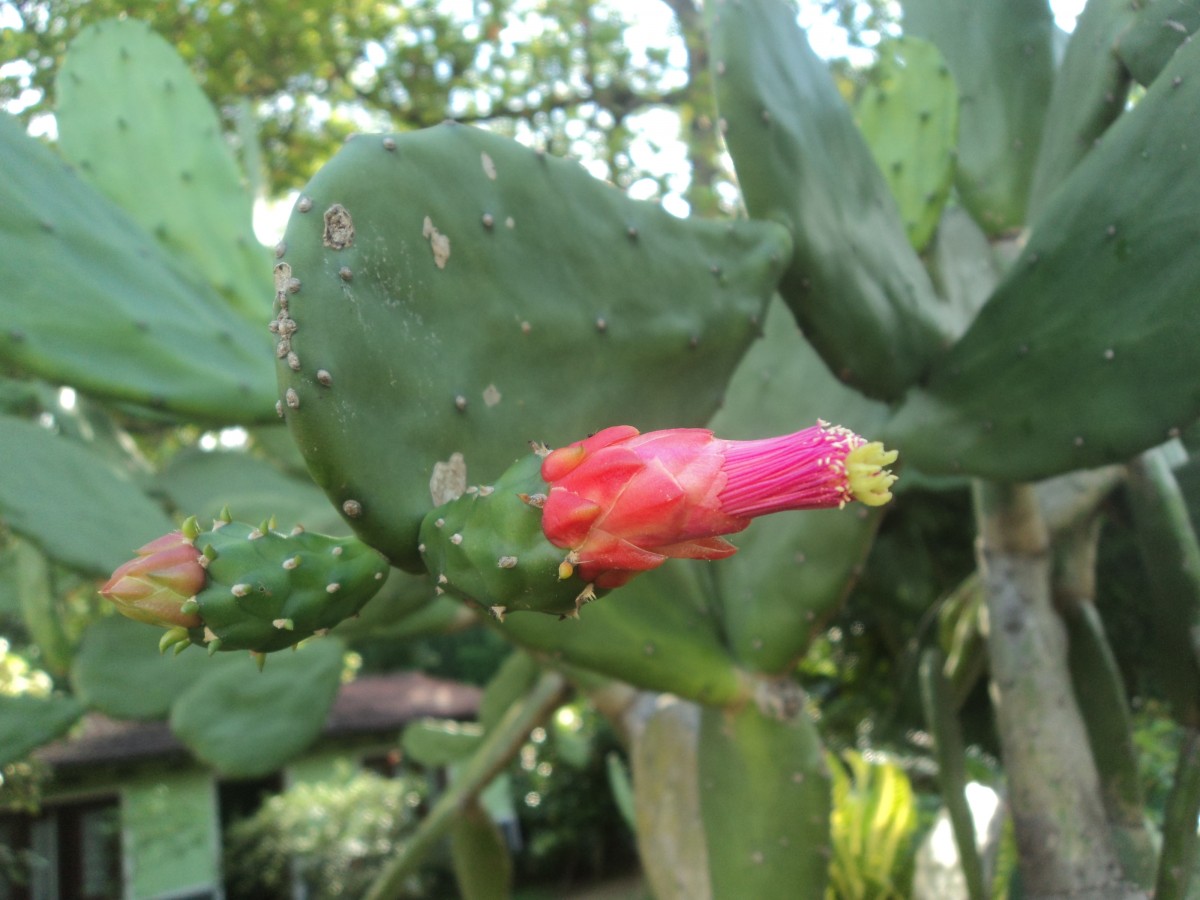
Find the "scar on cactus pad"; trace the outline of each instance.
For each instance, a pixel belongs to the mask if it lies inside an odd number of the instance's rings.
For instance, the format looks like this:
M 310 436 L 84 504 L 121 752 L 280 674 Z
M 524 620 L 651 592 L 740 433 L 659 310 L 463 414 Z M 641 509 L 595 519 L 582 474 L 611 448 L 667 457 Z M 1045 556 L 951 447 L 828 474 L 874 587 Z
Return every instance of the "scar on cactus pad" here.
M 440 591 L 450 591 L 502 617 L 526 609 L 575 618 L 585 603 L 672 558 L 717 560 L 737 552 L 723 536 L 743 531 L 754 517 L 789 510 L 842 507 L 853 499 L 874 507 L 888 502 L 896 476 L 887 469 L 899 455 L 846 429 L 821 423 L 793 434 L 751 441 L 722 440 L 703 428 L 669 429 L 642 434 L 631 426 L 614 426 L 555 451 L 535 444 L 535 455 L 518 462 L 493 485 L 477 489 L 432 511 L 422 526 L 420 551 Z
M 218 650 L 248 650 L 257 655 L 277 650 L 322 633 L 357 613 L 384 583 L 390 567 L 382 555 L 353 538 L 340 539 L 303 531 L 299 526 L 287 535 L 275 531 L 273 519 L 256 527 L 234 521 L 225 511 L 209 531 L 202 531 L 193 516 L 178 529 L 140 548 L 135 558 L 119 567 L 100 591 L 125 616 L 167 629 L 160 642 L 160 651 L 174 646 L 178 653 L 193 643 L 206 646 L 210 654 Z

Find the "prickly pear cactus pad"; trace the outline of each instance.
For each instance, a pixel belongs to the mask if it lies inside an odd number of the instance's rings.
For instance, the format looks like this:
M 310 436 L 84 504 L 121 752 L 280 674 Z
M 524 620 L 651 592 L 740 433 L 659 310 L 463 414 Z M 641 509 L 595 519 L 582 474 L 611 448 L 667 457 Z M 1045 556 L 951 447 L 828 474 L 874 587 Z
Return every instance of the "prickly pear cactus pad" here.
M 785 0 L 714 0 L 704 5 L 709 34 L 709 55 L 723 132 L 751 216 L 786 224 L 797 246 L 779 289 L 809 339 L 838 378 L 874 398 L 894 399 L 916 380 L 949 340 L 944 311 L 908 238 L 894 200 L 824 62 L 813 52 L 796 20 L 795 6 Z
M 653 204 L 631 201 L 572 164 L 471 127 L 447 124 L 413 134 L 356 136 L 313 178 L 296 203 L 276 265 L 276 336 L 280 394 L 279 407 L 315 479 L 363 540 L 385 553 L 395 565 L 420 571 L 418 528 L 427 511 L 473 485 L 498 477 L 533 439 L 556 445 L 621 420 L 643 428 L 701 423 L 714 411 L 733 367 L 758 331 L 765 305 L 791 252 L 787 231 L 773 223 L 678 221 Z
M 195 596 L 196 610 L 203 624 L 188 631 L 186 639 L 214 650 L 249 650 L 262 654 L 295 645 L 298 641 L 330 628 L 353 615 L 383 586 L 389 566 L 379 554 L 352 538 L 339 539 L 308 532 L 282 534 L 265 527 L 254 528 L 243 523 L 216 521 L 213 531 L 199 532 L 192 541 L 201 554 L 208 578 L 204 589 Z
M 542 514 L 536 496 L 548 490 L 540 475 L 541 457 L 531 452 L 526 459 L 511 467 L 493 485 L 471 486 L 461 497 L 430 512 L 422 524 L 420 550 L 439 589 L 476 602 L 501 620 L 510 612 L 533 610 L 574 617 L 583 603 L 598 596 L 594 589 L 584 594 L 585 584 L 577 578 L 559 579 L 564 552 L 546 539 L 542 529 Z
M 67 168 L 55 153 L 26 134 L 16 118 L 0 113 L 0 157 L 5 163 L 0 183 L 0 228 L 4 250 L 0 257 L 0 320 L 0 360 L 57 384 L 66 383 L 97 396 L 220 423 L 253 422 L 270 418 L 272 397 L 270 366 L 262 363 L 268 344 L 210 288 L 195 281 L 193 272 L 170 256 L 127 214 Z
M 912 392 L 888 427 L 888 438 L 903 449 L 906 460 L 927 472 L 962 472 L 1004 480 L 1034 480 L 1070 470 L 1119 461 L 1165 440 L 1200 417 L 1200 371 L 1195 360 L 1200 342 L 1200 258 L 1195 213 L 1200 207 L 1200 178 L 1196 177 L 1195 150 L 1200 140 L 1200 41 L 1184 45 L 1137 105 L 1118 119 L 1045 204 L 1022 254 L 958 344 L 938 362 L 926 386 Z
M 255 238 L 252 227 L 253 198 L 223 137 L 219 117 L 175 49 L 143 22 L 128 19 L 105 21 L 84 29 L 72 42 L 56 80 L 59 146 L 84 177 L 120 205 L 167 250 L 194 263 L 197 272 L 223 296 L 236 311 L 253 320 L 261 318 L 267 307 L 259 289 L 270 254 Z

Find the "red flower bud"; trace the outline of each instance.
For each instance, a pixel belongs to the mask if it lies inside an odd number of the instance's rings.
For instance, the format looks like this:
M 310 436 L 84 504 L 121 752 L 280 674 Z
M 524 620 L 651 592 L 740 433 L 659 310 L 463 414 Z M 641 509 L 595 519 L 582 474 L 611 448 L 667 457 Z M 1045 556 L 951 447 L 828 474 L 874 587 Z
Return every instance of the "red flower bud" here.
M 616 426 L 548 454 L 542 462 L 542 478 L 550 485 L 541 523 L 548 541 L 569 551 L 559 574 L 565 578 L 576 572 L 586 581 L 602 589 L 620 586 L 639 573 L 659 566 L 668 558 L 720 559 L 737 551 L 720 536 L 742 531 L 754 517 L 784 510 L 840 507 L 852 500 L 879 506 L 891 498 L 890 487 L 897 478 L 887 468 L 898 456 L 846 429 L 823 423 L 782 437 L 748 441 L 721 440 L 705 429 L 671 429 L 642 434 L 630 426 Z
M 133 619 L 166 628 L 193 628 L 202 624 L 198 613 L 182 611 L 182 605 L 203 589 L 207 576 L 199 561 L 200 553 L 182 531 L 174 531 L 147 544 L 136 551 L 137 556 L 117 569 L 99 592 L 115 604 L 119 612 Z

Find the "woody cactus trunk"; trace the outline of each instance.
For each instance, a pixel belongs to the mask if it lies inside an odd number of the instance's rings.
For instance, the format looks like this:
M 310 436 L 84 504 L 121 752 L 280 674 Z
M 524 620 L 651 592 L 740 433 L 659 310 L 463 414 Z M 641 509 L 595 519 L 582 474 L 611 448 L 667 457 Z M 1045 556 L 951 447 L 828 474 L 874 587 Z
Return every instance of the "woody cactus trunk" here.
M 477 129 L 449 123 L 417 133 L 356 136 L 305 186 L 274 256 L 277 406 L 313 478 L 357 537 L 335 541 L 231 524 L 204 533 L 192 523 L 169 543 L 192 560 L 168 643 L 269 652 L 321 631 L 367 602 L 389 565 L 430 581 L 429 605 L 456 598 L 543 665 L 598 693 L 617 682 L 682 704 L 621 703 L 613 715 L 631 725 L 639 840 L 656 897 L 824 898 L 830 854 L 830 784 L 818 729 L 792 672 L 824 620 L 846 595 L 894 490 L 932 475 L 973 481 L 987 654 L 1025 897 L 1183 895 L 1195 832 L 1151 840 L 1137 788 L 1124 694 L 1091 600 L 1095 501 L 1118 475 L 1080 472 L 1135 460 L 1130 491 L 1157 583 L 1147 604 L 1163 639 L 1163 673 L 1178 719 L 1195 735 L 1199 707 L 1197 546 L 1163 449 L 1200 418 L 1196 147 L 1200 144 L 1200 44 L 1183 39 L 1197 23 L 1185 16 L 1164 26 L 1164 5 L 1091 0 L 1060 59 L 1046 1 L 908 0 L 904 38 L 884 46 L 874 82 L 851 110 L 784 0 L 709 0 L 704 15 L 721 131 L 739 179 L 747 217 L 723 221 L 681 220 L 597 182 L 578 166 Z M 965 810 L 952 669 L 933 658 L 921 671 L 944 787 L 976 896 L 984 891 Z M 212 409 L 176 385 L 206 380 L 218 403 L 256 404 L 260 395 L 238 379 L 254 340 L 209 340 L 230 362 L 121 399 L 205 414 Z M 560 694 L 553 680 L 490 726 L 468 784 L 477 790 L 502 757 L 503 738 Z M 63 352 L 9 332 L 0 338 L 5 357 L 50 372 Z M 1195 822 L 1195 755 L 1184 758 L 1172 811 Z M 115 600 L 144 590 L 152 544 L 131 581 L 109 584 Z M 676 766 L 663 766 L 664 741 L 679 749 Z M 393 867 L 376 887 L 382 898 L 399 876 Z

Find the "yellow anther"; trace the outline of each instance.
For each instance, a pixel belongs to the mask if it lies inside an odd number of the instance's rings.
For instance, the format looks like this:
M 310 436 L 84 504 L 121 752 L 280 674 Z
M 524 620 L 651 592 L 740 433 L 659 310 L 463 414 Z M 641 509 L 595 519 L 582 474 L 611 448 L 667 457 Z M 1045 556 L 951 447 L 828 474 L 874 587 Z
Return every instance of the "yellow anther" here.
M 892 499 L 890 487 L 899 478 L 886 468 L 898 459 L 898 450 L 885 450 L 882 442 L 871 442 L 859 446 L 848 453 L 844 462 L 848 487 L 853 498 L 869 506 L 881 506 Z

